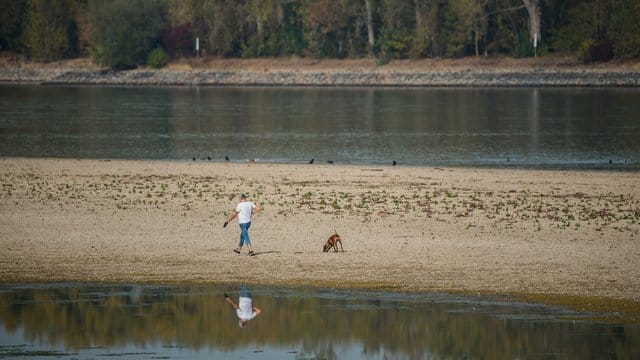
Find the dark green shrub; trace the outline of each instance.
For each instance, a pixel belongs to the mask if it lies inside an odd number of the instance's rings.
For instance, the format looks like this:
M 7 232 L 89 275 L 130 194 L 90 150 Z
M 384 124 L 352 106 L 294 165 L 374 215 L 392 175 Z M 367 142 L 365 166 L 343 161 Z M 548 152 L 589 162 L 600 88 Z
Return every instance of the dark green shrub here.
M 584 41 L 581 46 L 578 53 L 578 57 L 581 61 L 585 63 L 596 62 L 605 62 L 611 60 L 614 56 L 612 43 L 610 41 L 606 40 L 595 41 L 591 39 Z
M 585 63 L 588 63 L 592 61 L 589 49 L 593 46 L 594 42 L 592 39 L 587 39 L 582 42 L 578 50 L 577 56 L 579 60 Z
M 395 59 L 407 58 L 409 47 L 413 40 L 409 34 L 396 32 L 394 33 L 385 33 L 381 35 L 378 45 L 375 49 L 376 61 L 378 65 L 384 65 Z
M 91 42 L 92 48 L 92 57 L 96 63 L 118 70 L 134 68 L 140 64 L 144 64 L 151 50 L 158 42 L 160 30 L 165 27 L 165 18 L 166 12 L 165 3 L 159 0 L 94 0 L 88 3 L 89 19 L 93 30 Z
M 24 44 L 27 50 L 28 55 L 34 59 L 40 61 L 51 61 L 61 59 L 72 54 L 74 49 L 77 48 L 77 26 L 74 22 L 72 9 L 72 2 L 69 0 L 32 0 L 28 2 L 26 21 L 23 37 Z
M 520 31 L 517 36 L 514 48 L 514 55 L 516 58 L 520 58 L 533 57 L 535 50 L 527 32 L 523 31 Z
M 147 65 L 157 69 L 165 67 L 168 64 L 169 60 L 167 53 L 160 47 L 156 47 L 149 55 L 147 61 Z

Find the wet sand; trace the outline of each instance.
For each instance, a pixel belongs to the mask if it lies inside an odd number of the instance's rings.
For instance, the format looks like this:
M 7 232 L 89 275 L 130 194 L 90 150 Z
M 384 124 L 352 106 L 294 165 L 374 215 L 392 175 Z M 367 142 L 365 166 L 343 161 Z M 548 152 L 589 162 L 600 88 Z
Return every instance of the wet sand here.
M 640 303 L 640 180 L 638 172 L 536 170 L 292 164 L 234 163 L 195 161 L 139 161 L 0 158 L 0 278 L 3 283 L 67 281 L 145 283 L 247 283 L 282 286 L 293 285 L 409 291 L 440 291 L 546 297 L 576 297 L 611 301 L 615 310 Z M 239 236 L 237 220 L 225 229 L 221 225 L 236 205 L 238 192 L 245 192 L 265 210 L 255 215 L 250 232 L 256 256 L 238 255 L 233 252 Z M 345 252 L 322 253 L 323 243 L 335 230 L 342 236 Z

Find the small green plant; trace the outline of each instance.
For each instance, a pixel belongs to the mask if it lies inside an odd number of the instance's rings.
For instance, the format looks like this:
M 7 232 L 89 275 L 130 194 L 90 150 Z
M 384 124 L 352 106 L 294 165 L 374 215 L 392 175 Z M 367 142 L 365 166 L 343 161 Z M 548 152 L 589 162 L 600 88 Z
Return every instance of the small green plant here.
M 156 49 L 152 50 L 147 59 L 147 64 L 152 67 L 157 69 L 165 67 L 168 64 L 169 60 L 168 56 L 162 48 L 158 47 Z

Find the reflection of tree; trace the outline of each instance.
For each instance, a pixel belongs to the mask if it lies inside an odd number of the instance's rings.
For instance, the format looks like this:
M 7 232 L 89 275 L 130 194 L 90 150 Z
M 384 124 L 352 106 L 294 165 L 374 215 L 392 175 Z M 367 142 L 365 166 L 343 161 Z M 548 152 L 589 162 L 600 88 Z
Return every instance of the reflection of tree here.
M 333 340 L 329 339 L 327 342 L 319 345 L 317 344 L 313 344 L 303 343 L 301 351 L 297 354 L 296 359 L 307 359 L 311 358 L 320 359 L 325 359 L 330 360 L 339 358 L 334 348 Z
M 508 157 L 530 163 L 554 161 L 600 161 L 614 153 L 624 158 L 638 153 L 637 132 L 619 130 L 628 128 L 633 114 L 627 109 L 634 109 L 635 93 L 622 90 L 513 89 L 301 88 L 191 88 L 13 87 L 0 95 L 6 98 L 9 129 L 2 148 L 17 156 L 116 158 L 204 159 L 208 156 L 219 162 L 228 154 L 232 160 L 258 159 L 270 161 L 333 160 L 337 162 L 391 162 L 394 158 L 404 164 L 471 164 L 501 162 Z
M 220 294 L 206 288 L 118 287 L 56 288 L 24 288 L 0 293 L 0 323 L 11 333 L 22 327 L 28 340 L 75 348 L 90 346 L 142 345 L 157 342 L 200 349 L 212 346 L 224 350 L 259 344 L 282 347 L 300 347 L 299 357 L 313 356 L 330 359 L 337 358 L 342 349 L 361 343 L 363 355 L 369 357 L 379 355 L 418 358 L 426 356 L 461 358 L 515 358 L 541 350 L 563 353 L 576 358 L 604 358 L 614 351 L 618 357 L 627 358 L 640 350 L 640 344 L 629 340 L 640 336 L 638 327 L 618 327 L 562 322 L 527 322 L 493 318 L 471 312 L 461 313 L 451 312 L 455 305 L 436 303 L 380 301 L 340 298 L 322 298 L 303 293 L 300 297 L 278 298 L 254 295 L 265 312 L 245 329 L 238 329 L 236 316 L 229 308 Z M 584 337 L 585 341 L 567 340 L 567 335 L 576 333 L 588 334 L 595 333 L 609 336 Z

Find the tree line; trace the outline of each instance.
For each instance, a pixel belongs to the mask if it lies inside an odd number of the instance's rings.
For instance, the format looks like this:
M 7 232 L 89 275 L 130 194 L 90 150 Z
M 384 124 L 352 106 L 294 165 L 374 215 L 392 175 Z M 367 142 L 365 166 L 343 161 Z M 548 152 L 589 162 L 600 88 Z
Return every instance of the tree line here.
M 542 56 L 553 53 L 574 55 L 586 62 L 616 59 L 634 59 L 640 57 L 640 0 L 234 0 L 0 0 L 0 50 L 12 51 L 38 61 L 49 61 L 90 55 L 95 63 L 117 69 L 131 68 L 142 65 L 162 66 L 171 59 L 199 56 L 213 56 L 237 58 L 296 56 L 318 58 L 352 58 L 375 57 L 380 64 L 394 59 L 499 55 L 517 57 Z

